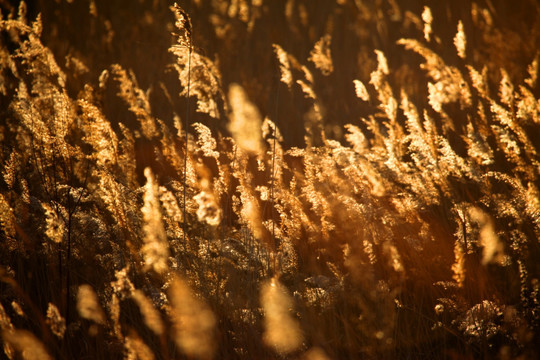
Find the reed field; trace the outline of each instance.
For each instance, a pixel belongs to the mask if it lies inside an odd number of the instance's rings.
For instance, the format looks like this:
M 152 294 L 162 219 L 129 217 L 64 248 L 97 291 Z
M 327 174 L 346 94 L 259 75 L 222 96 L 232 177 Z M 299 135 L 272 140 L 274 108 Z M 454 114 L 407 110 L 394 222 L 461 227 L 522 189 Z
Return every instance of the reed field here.
M 23 2 L 0 0 L 0 359 L 164 359 L 540 359 L 540 3 L 535 0 L 428 1 L 424 0 L 182 0 L 40 0 Z

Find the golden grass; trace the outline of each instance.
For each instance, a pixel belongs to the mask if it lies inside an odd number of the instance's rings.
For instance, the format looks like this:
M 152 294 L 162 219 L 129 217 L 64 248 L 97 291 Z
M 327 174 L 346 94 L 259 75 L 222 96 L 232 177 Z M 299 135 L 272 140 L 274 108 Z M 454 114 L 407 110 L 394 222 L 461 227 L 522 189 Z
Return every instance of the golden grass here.
M 3 358 L 13 359 L 239 359 L 330 359 L 471 358 L 534 359 L 540 355 L 540 95 L 539 72 L 540 8 L 535 2 L 463 1 L 447 4 L 386 1 L 188 1 L 173 6 L 163 1 L 135 1 L 124 7 L 108 1 L 57 1 L 47 5 L 0 3 L 0 315 Z

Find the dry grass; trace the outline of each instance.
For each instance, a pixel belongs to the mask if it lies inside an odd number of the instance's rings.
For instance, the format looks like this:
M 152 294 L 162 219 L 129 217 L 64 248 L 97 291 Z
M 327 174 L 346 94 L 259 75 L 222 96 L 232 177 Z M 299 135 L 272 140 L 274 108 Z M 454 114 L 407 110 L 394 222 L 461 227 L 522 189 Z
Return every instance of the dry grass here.
M 539 80 L 540 8 L 535 1 L 462 1 L 441 5 L 412 1 L 194 1 L 172 6 L 164 1 L 133 1 L 123 7 L 110 1 L 59 1 L 17 6 L 1 0 L 0 43 L 0 331 L 4 357 L 11 359 L 230 359 L 330 359 L 469 358 L 534 359 L 540 355 L 540 86 Z

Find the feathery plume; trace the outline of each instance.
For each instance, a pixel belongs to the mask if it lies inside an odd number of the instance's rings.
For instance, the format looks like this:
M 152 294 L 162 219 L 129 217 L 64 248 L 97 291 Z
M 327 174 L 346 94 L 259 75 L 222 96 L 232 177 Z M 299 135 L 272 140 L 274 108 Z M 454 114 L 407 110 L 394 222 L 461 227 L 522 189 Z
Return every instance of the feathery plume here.
M 465 59 L 466 55 L 466 37 L 465 35 L 462 21 L 460 20 L 458 24 L 457 32 L 454 38 L 454 44 L 457 50 L 458 56 L 463 59 Z
M 14 328 L 9 317 L 4 308 L 2 304 L 0 302 L 0 330 L 13 330 Z
M 504 258 L 503 247 L 495 231 L 493 222 L 487 214 L 480 209 L 475 207 L 469 208 L 469 215 L 472 221 L 476 222 L 480 226 L 479 235 L 480 244 L 483 248 L 482 264 L 486 265 L 490 263 L 497 263 L 502 264 Z
M 151 139 L 159 137 L 158 126 L 157 128 L 156 120 L 151 114 L 151 110 L 149 100 L 147 95 L 138 85 L 135 75 L 132 71 L 128 72 L 119 65 L 114 63 L 111 67 L 111 72 L 118 83 L 120 88 L 118 95 L 129 105 L 129 109 L 137 118 L 137 119 L 141 124 L 142 133 L 147 139 Z M 109 130 L 107 137 L 111 136 Z
M 172 281 L 169 289 L 170 307 L 170 314 L 175 330 L 175 343 L 182 349 L 186 355 L 203 359 L 207 358 L 211 358 L 215 351 L 214 330 L 216 324 L 216 320 L 214 315 L 207 305 L 205 304 L 193 294 L 187 283 L 179 277 L 175 277 Z
M 17 353 L 19 353 L 23 360 L 52 360 L 52 357 L 48 353 L 43 343 L 37 339 L 35 335 L 25 330 L 16 329 L 12 330 L 2 330 L 2 337 L 6 343 L 13 347 Z
M 260 301 L 264 311 L 264 318 L 265 330 L 263 336 L 265 343 L 270 346 L 277 352 L 282 354 L 286 354 L 299 349 L 303 341 L 303 336 L 298 322 L 291 313 L 293 305 L 292 299 L 285 288 L 275 277 L 264 284 L 261 290 Z
M 49 302 L 47 312 L 47 317 L 46 321 L 50 328 L 53 334 L 62 339 L 64 336 L 66 329 L 66 324 L 65 319 L 61 315 L 59 309 L 53 304 Z
M 330 359 L 327 355 L 324 350 L 318 347 L 314 347 L 309 350 L 303 355 L 302 360 L 330 360 Z
M 118 154 L 118 139 L 115 133 L 112 129 L 110 122 L 107 121 L 99 108 L 88 101 L 82 99 L 77 102 L 85 118 L 84 124 L 86 128 L 86 133 L 83 139 L 87 142 L 94 148 L 93 157 L 99 166 L 109 166 L 117 164 Z
M 117 339 L 123 339 L 122 331 L 120 321 L 120 301 L 117 295 L 113 293 L 110 300 L 108 304 L 109 312 L 112 323 L 113 334 L 115 335 Z
M 144 322 L 148 328 L 152 330 L 155 334 L 159 336 L 164 333 L 164 326 L 161 317 L 160 313 L 154 307 L 152 303 L 144 294 L 141 290 L 136 289 L 133 293 L 132 297 L 139 307 L 141 313 L 143 317 Z
M 499 89 L 499 95 L 501 102 L 509 107 L 512 107 L 514 102 L 514 87 L 506 70 L 501 69 L 501 79 Z
M 424 29 L 423 27 L 424 36 L 425 40 L 429 42 L 431 40 L 432 28 L 432 23 L 433 19 L 432 15 L 431 10 L 429 7 L 425 6 L 424 7 L 422 14 L 422 19 L 424 22 Z
M 460 241 L 456 241 L 454 249 L 455 261 L 451 267 L 453 274 L 453 278 L 459 287 L 462 287 L 465 280 L 466 273 L 465 270 L 465 255 L 459 242 Z
M 525 78 L 525 83 L 531 87 L 529 88 L 534 88 L 536 85 L 538 77 L 539 69 L 539 62 L 540 54 L 537 54 L 537 55 L 530 65 L 529 64 L 527 68 L 529 76 L 526 80 Z
M 280 70 L 281 76 L 280 80 L 287 85 L 290 90 L 293 84 L 293 78 L 291 70 L 291 66 L 288 53 L 281 47 L 277 44 L 273 44 L 273 48 L 279 62 L 280 66 Z
M 19 167 L 19 156 L 14 150 L 10 155 L 8 161 L 4 164 L 4 168 L 2 172 L 3 177 L 9 189 L 13 189 L 17 174 L 16 173 Z
M 0 193 L 0 228 L 8 238 L 14 239 L 16 234 L 16 219 L 13 210 L 8 202 L 2 193 Z
M 98 296 L 90 285 L 85 284 L 79 286 L 77 296 L 77 308 L 80 316 L 85 319 L 90 320 L 98 324 L 105 324 L 106 321 L 104 313 L 99 302 Z
M 60 244 L 63 240 L 65 231 L 65 227 L 63 219 L 65 215 L 59 214 L 65 211 L 61 205 L 57 204 L 56 209 L 55 209 L 50 205 L 46 203 L 42 203 L 42 207 L 44 208 L 46 217 L 46 229 L 45 233 L 48 238 L 52 241 Z
M 212 135 L 211 131 L 208 127 L 201 123 L 194 123 L 193 126 L 198 134 L 196 143 L 198 147 L 205 157 L 211 157 L 217 160 L 219 159 L 219 152 L 215 150 L 217 146 L 216 139 Z
M 144 201 L 144 205 L 141 210 L 142 211 L 144 224 L 143 229 L 145 235 L 142 250 L 146 268 L 152 268 L 156 273 L 163 274 L 168 268 L 168 260 L 169 252 L 166 234 L 162 221 L 162 217 L 160 208 L 158 188 L 154 177 L 150 168 L 146 168 L 144 172 L 147 182 L 145 186 Z
M 124 299 L 128 298 L 134 294 L 135 288 L 133 284 L 130 280 L 128 276 L 129 267 L 126 266 L 121 270 L 115 272 L 116 281 L 111 282 L 111 286 L 114 292 L 120 299 Z
M 193 198 L 198 205 L 197 216 L 200 221 L 204 221 L 212 226 L 216 226 L 220 224 L 221 220 L 221 210 L 218 205 L 214 195 L 209 189 L 207 190 L 203 190 L 197 195 Z
M 155 358 L 154 354 L 150 348 L 144 342 L 138 335 L 135 330 L 131 330 L 128 335 L 125 336 L 124 343 L 125 348 L 127 351 L 126 360 L 154 360 Z
M 231 84 L 229 88 L 229 101 L 231 108 L 231 119 L 228 128 L 238 146 L 245 151 L 251 154 L 261 154 L 263 150 L 263 145 L 261 131 L 262 120 L 259 111 L 254 104 L 250 102 L 243 88 L 237 84 Z
M 366 88 L 363 83 L 359 80 L 353 80 L 353 84 L 354 82 L 356 96 L 364 101 L 369 101 L 370 98 Z
M 14 327 L 2 304 L 0 302 L 0 334 L 5 331 L 13 331 Z M 13 360 L 15 356 L 15 352 L 12 346 L 6 341 L 4 341 L 3 348 L 5 355 L 11 360 Z
M 331 42 L 331 35 L 327 34 L 320 38 L 320 40 L 316 42 L 314 47 L 310 53 L 309 60 L 313 62 L 323 75 L 328 76 L 334 71 L 330 48 Z
M 190 17 L 180 6 L 175 3 L 171 9 L 175 15 L 176 19 L 175 25 L 179 32 L 177 42 L 168 50 L 177 57 L 177 63 L 175 67 L 179 75 L 179 79 L 183 89 L 179 96 L 189 95 L 197 97 L 197 111 L 207 114 L 216 119 L 220 118 L 220 104 L 224 102 L 224 95 L 222 91 L 221 80 L 221 75 L 216 65 L 208 58 L 200 54 L 194 50 L 192 35 L 192 27 Z
M 481 72 L 478 71 L 470 65 L 466 65 L 467 69 L 468 68 L 473 87 L 477 90 L 480 96 L 487 98 L 489 94 L 488 88 L 487 73 L 487 67 L 484 67 Z

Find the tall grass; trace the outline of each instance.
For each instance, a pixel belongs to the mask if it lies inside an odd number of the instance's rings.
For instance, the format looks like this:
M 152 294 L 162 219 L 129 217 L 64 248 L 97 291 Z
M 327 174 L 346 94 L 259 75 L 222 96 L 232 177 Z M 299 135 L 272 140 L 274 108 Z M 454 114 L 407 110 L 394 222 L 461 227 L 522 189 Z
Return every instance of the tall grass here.
M 127 5 L 91 0 L 58 2 L 32 4 L 0 2 L 0 144 L 0 323 L 3 357 L 10 359 L 106 359 L 247 358 L 327 359 L 472 358 L 531 359 L 539 357 L 540 331 L 540 88 L 539 79 L 540 7 L 533 1 L 483 1 L 436 4 L 407 1 L 192 1 L 173 6 L 163 1 L 137 1 Z

